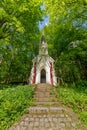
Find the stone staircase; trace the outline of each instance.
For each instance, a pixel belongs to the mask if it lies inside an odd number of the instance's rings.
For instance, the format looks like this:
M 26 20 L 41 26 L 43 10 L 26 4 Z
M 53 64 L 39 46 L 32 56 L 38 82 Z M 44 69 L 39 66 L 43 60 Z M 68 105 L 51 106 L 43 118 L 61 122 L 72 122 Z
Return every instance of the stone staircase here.
M 34 96 L 35 104 L 27 109 L 27 111 L 25 115 L 21 117 L 21 120 L 13 125 L 13 126 L 8 129 L 11 130 L 87 130 L 87 128 L 83 128 L 82 124 L 81 123 L 78 119 L 75 113 L 69 108 L 63 105 L 58 102 L 55 101 L 56 98 L 55 97 L 53 94 L 53 86 L 49 85 L 51 84 L 46 84 L 42 83 L 44 84 L 37 84 L 35 87 L 35 92 Z
M 38 105 L 47 105 L 48 104 L 49 105 L 54 104 L 55 97 L 53 93 L 52 94 L 53 86 L 52 85 L 44 83 L 40 84 L 37 84 L 35 87 L 35 92 L 34 96 L 35 104 Z M 59 102 L 55 102 L 55 104 L 57 103 Z

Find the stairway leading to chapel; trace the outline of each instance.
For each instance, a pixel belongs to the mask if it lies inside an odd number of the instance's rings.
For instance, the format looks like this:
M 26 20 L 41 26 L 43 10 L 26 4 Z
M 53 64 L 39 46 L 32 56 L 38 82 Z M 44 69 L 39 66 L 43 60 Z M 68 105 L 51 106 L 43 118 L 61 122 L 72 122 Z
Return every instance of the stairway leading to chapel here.
M 52 101 L 56 99 L 55 98 L 53 94 L 52 95 L 53 86 L 49 84 L 45 83 L 39 83 L 41 84 L 37 84 L 35 87 L 35 91 L 34 98 L 36 102 L 35 103 L 39 105 L 42 104 L 42 105 L 45 104 L 52 104 Z
M 27 108 L 27 110 L 26 114 L 22 116 L 20 121 L 15 123 L 14 125 L 9 128 L 9 130 L 87 130 L 87 128 L 85 129 L 80 121 L 77 117 L 75 113 L 69 108 L 63 105 L 58 102 L 52 101 L 56 98 L 53 95 L 54 86 L 49 85 L 51 84 L 46 84 L 42 83 L 44 84 L 39 84 L 35 85 L 35 92 L 34 96 L 35 102 L 37 104 L 33 104 L 31 107 Z

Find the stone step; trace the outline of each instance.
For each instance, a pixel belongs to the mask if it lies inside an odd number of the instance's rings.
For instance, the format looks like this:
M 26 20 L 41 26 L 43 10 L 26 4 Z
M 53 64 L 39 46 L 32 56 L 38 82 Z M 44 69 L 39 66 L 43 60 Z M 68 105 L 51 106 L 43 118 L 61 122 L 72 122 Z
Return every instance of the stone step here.
M 49 92 L 52 88 L 52 86 L 48 84 L 37 84 L 35 87 L 35 91 L 46 91 L 44 92 L 48 91 Z
M 58 102 L 35 102 L 34 105 L 40 106 L 38 105 L 43 106 L 43 105 L 46 106 L 58 106 L 58 107 L 62 105 Z
M 27 114 L 29 112 L 30 113 L 34 113 L 32 114 L 38 113 L 42 113 L 40 114 L 47 113 L 56 113 L 54 114 L 59 113 L 61 113 L 66 109 L 62 107 L 43 107 L 39 106 L 41 107 L 35 106 L 37 107 L 31 107 L 27 109 Z
M 38 87 L 35 87 L 35 91 L 44 92 L 50 92 L 51 90 L 51 88 L 43 87 L 44 88 L 39 87 L 41 88 Z
M 35 97 L 34 99 L 38 102 L 48 102 L 49 100 L 49 98 L 43 98 Z
M 57 100 L 56 99 L 54 95 L 36 95 L 36 94 L 33 96 L 35 100 L 37 98 L 45 99 L 43 98 L 48 98 L 50 100 L 55 100 L 53 99 Z
M 48 83 L 39 83 L 35 86 L 48 86 L 52 87 L 52 85 Z
M 35 91 L 35 94 L 41 95 L 41 94 L 45 95 L 49 95 L 51 93 L 47 92 L 44 92 L 46 93 Z
M 42 98 L 43 96 L 43 98 L 46 97 L 50 97 L 50 93 L 48 92 L 42 93 L 44 92 L 35 92 L 34 97 Z
M 35 93 L 34 98 L 45 98 L 43 97 L 47 98 L 50 98 L 50 95 L 40 95 L 36 94 Z
M 37 102 L 56 102 L 57 100 L 56 99 L 52 97 L 47 97 L 45 98 L 41 97 L 43 98 L 39 97 L 34 97 L 34 100 Z

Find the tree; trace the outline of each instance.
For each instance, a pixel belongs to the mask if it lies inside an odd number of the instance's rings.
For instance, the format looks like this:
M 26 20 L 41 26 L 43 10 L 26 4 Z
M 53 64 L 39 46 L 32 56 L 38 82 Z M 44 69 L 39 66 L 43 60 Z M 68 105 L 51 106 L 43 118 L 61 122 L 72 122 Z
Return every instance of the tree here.
M 38 27 L 39 25 L 39 21 L 43 20 L 42 19 L 43 14 L 41 9 L 40 7 L 42 3 L 42 0 L 20 0 L 2 0 L 4 1 L 0 1 L 0 82 L 7 82 L 5 83 L 14 82 L 20 82 L 27 81 L 29 77 L 28 78 L 29 74 L 31 65 L 31 62 L 33 57 L 37 52 L 39 38 L 40 32 Z
M 82 79 L 86 80 L 87 75 L 86 66 L 87 68 L 86 52 L 87 48 L 86 44 L 87 40 L 87 8 L 87 1 L 85 0 L 81 1 L 83 0 L 76 1 L 76 0 L 54 0 L 55 1 L 51 0 L 50 1 L 46 0 L 45 2 L 47 13 L 49 14 L 50 20 L 49 25 L 46 27 L 45 28 L 46 33 L 50 35 L 47 37 L 50 44 L 49 45 L 49 49 L 54 50 L 49 52 L 53 57 L 55 60 L 56 70 L 57 76 L 61 78 L 65 81 L 71 82 L 76 81 Z M 79 43 L 75 49 L 72 45 L 72 48 L 69 48 L 70 43 L 74 42 L 75 44 L 77 40 Z

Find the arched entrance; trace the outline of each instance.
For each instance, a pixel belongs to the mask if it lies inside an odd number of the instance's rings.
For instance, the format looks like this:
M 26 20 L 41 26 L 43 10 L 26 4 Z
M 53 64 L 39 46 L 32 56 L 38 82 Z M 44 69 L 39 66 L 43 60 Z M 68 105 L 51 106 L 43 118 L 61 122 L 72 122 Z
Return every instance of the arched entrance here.
M 45 69 L 42 69 L 41 71 L 41 75 L 40 79 L 41 77 L 40 82 L 42 83 L 46 83 L 46 73 Z

